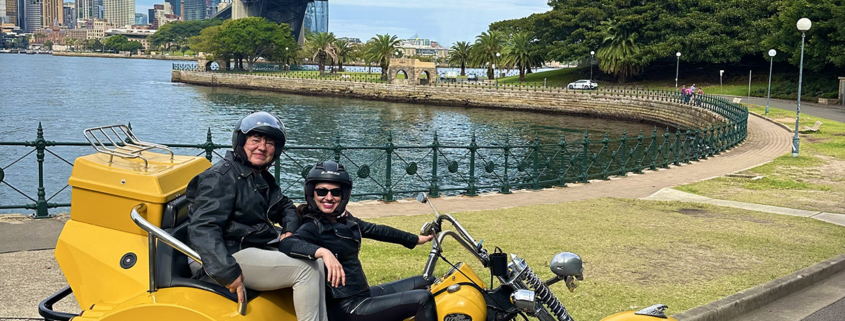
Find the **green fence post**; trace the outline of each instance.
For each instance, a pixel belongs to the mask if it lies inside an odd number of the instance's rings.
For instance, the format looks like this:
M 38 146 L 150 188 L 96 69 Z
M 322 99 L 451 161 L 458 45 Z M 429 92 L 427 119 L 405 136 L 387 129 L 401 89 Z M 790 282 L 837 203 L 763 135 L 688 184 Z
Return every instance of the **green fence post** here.
M 504 182 L 502 187 L 499 193 L 505 194 L 509 194 L 511 193 L 510 189 L 508 171 L 510 152 L 509 136 L 507 133 L 505 137 L 504 156 L 504 169 L 503 174 Z
M 533 177 L 533 184 L 532 189 L 536 190 L 540 190 L 539 179 L 539 137 L 535 132 L 535 137 L 532 148 L 533 148 L 533 172 L 534 170 Z
M 689 164 L 690 160 L 690 152 L 689 154 L 690 148 L 690 142 L 691 132 L 689 126 L 685 134 L 685 146 L 686 144 L 684 151 L 684 162 Z
M 626 176 L 628 171 L 627 166 L 627 159 L 629 159 L 628 155 L 627 142 L 627 131 L 623 129 L 623 133 L 620 142 L 620 146 L 619 150 L 623 153 L 620 158 L 621 167 L 620 171 L 619 176 Z
M 343 148 L 340 142 L 340 136 L 339 131 L 336 135 L 336 139 L 335 144 L 333 148 L 334 152 L 334 156 L 335 162 L 340 163 Z
M 693 148 L 694 147 L 693 153 L 694 157 L 693 161 L 694 160 L 698 160 L 702 158 L 701 156 L 700 149 L 702 139 L 701 138 L 701 133 L 700 128 L 701 127 L 697 126 L 695 131 L 695 135 L 693 140 L 694 142 Z
M 636 164 L 635 173 L 640 174 L 642 173 L 644 156 L 648 152 L 644 152 L 644 150 L 642 130 L 640 130 L 637 139 L 637 147 L 635 151 L 635 158 Z
M 38 182 L 39 182 L 37 194 L 36 209 L 36 213 L 35 218 L 47 218 L 49 217 L 47 200 L 45 198 L 46 195 L 44 185 L 43 172 L 44 152 L 48 143 L 44 138 L 42 125 L 40 121 L 37 130 L 37 138 L 34 144 L 37 151 L 38 173 Z
M 680 139 L 681 135 L 680 128 L 676 128 L 675 138 L 675 142 L 673 165 L 678 166 L 679 164 L 679 157 L 680 143 Z
M 656 125 L 653 130 L 653 133 L 651 137 L 651 142 L 650 146 L 651 152 L 651 160 L 649 168 L 651 170 L 656 170 L 656 166 L 657 148 L 656 143 L 657 145 L 657 140 Z
M 714 134 L 715 134 L 716 127 L 711 123 L 710 130 L 709 128 L 708 142 L 709 148 L 708 155 L 709 157 L 713 157 L 716 149 L 715 138 Z
M 559 153 L 561 156 L 560 164 L 559 179 L 559 183 L 556 185 L 560 187 L 565 187 L 566 185 L 565 172 L 566 174 L 565 164 L 570 163 L 570 158 L 566 157 L 567 145 L 565 139 L 565 134 L 563 134 L 561 140 L 558 145 L 559 147 Z M 567 164 L 570 166 L 571 168 L 571 164 Z
M 662 146 L 663 148 L 662 152 L 663 156 L 663 161 L 661 167 L 664 168 L 668 168 L 668 151 L 669 147 L 668 140 L 670 135 L 668 125 L 663 135 L 664 139 Z
M 584 136 L 582 143 L 583 147 L 582 154 L 582 163 L 581 172 L 579 176 L 579 181 L 584 183 L 588 182 L 587 178 L 588 174 L 587 172 L 587 168 L 589 153 L 589 146 L 590 142 L 588 138 L 589 134 L 586 130 Z
M 435 130 L 434 134 L 432 146 L 432 171 L 431 182 L 429 190 L 430 197 L 439 197 L 438 175 L 437 171 L 438 161 L 438 157 L 439 145 L 437 133 Z
M 609 176 L 608 173 L 609 163 L 612 163 L 612 157 L 611 159 L 607 165 L 600 162 L 599 164 L 601 167 L 601 171 L 600 175 L 602 179 L 607 180 Z M 602 150 L 605 154 L 609 152 L 609 142 L 608 133 L 606 132 L 603 139 L 602 140 Z
M 207 133 L 207 139 L 206 143 L 202 145 L 202 147 L 205 151 L 207 160 L 210 161 L 212 160 L 213 150 L 214 150 L 214 146 L 212 138 L 212 133 L 209 126 Z
M 470 150 L 470 165 L 469 167 L 470 173 L 467 195 L 468 196 L 477 196 L 475 184 L 476 179 L 475 176 L 475 159 L 477 148 L 476 139 L 476 135 L 474 131 L 473 131 L 471 139 L 471 143 L 469 148 Z
M 394 201 L 394 197 L 392 189 L 391 175 L 392 167 L 392 154 L 394 150 L 394 146 L 392 137 L 392 133 L 388 133 L 388 143 L 385 148 L 386 152 L 386 163 L 385 182 L 385 186 L 386 190 L 384 195 L 385 201 L 390 202 Z

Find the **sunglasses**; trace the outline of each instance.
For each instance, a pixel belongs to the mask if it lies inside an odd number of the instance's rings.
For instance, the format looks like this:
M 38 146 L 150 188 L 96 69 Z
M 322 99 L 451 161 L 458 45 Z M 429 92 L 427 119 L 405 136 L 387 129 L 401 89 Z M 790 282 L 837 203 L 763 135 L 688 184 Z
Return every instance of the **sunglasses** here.
M 333 197 L 341 197 L 343 191 L 339 188 L 331 189 L 331 190 L 324 188 L 317 188 L 319 189 L 315 189 L 317 196 L 324 197 L 328 195 L 330 192 Z

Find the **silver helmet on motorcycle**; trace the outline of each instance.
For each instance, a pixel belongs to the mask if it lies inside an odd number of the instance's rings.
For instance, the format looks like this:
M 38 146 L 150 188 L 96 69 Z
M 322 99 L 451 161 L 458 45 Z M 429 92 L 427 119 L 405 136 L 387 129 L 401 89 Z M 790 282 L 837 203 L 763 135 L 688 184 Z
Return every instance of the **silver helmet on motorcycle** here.
M 232 137 L 232 146 L 235 153 L 241 158 L 243 162 L 249 163 L 246 155 L 244 151 L 244 147 L 247 137 L 254 134 L 259 134 L 275 141 L 275 149 L 273 161 L 279 159 L 286 141 L 286 133 L 284 124 L 276 117 L 266 112 L 256 112 L 242 118 L 235 127 Z

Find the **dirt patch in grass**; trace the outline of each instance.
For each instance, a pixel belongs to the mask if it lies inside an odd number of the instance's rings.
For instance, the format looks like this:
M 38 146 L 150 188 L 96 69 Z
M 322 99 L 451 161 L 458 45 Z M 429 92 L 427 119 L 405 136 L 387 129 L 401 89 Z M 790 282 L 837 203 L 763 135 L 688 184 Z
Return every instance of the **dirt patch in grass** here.
M 771 120 L 773 120 L 777 122 L 795 122 L 795 118 L 775 118 Z
M 819 143 L 826 142 L 830 140 L 830 138 L 820 137 L 815 137 L 810 135 L 806 135 L 804 138 L 807 142 L 812 143 Z

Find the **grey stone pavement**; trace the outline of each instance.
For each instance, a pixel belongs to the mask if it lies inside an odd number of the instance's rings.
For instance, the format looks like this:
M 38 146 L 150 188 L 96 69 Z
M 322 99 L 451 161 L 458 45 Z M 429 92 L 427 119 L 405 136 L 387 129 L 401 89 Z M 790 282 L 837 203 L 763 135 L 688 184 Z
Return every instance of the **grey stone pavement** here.
M 544 189 L 539 191 L 519 191 L 506 195 L 493 193 L 475 197 L 444 197 L 437 200 L 438 209 L 443 212 L 457 212 L 504 208 L 536 204 L 547 204 L 606 197 L 641 198 L 647 197 L 666 188 L 695 182 L 739 171 L 765 163 L 789 151 L 791 134 L 782 128 L 759 117 L 749 117 L 749 136 L 744 143 L 716 157 L 693 163 L 655 171 L 647 171 L 643 174 L 630 174 L 626 177 L 616 178 L 606 181 L 596 181 L 586 184 L 572 184 L 568 187 Z M 62 219 L 33 220 L 20 216 L 0 215 L 0 292 L 0 320 L 7 318 L 38 318 L 37 307 L 39 302 L 66 284 L 53 256 L 53 249 L 63 223 Z M 407 199 L 391 203 L 373 202 L 361 202 L 349 205 L 349 209 L 363 217 L 370 217 L 425 214 L 430 213 L 429 207 Z M 70 298 L 56 305 L 56 311 L 76 312 L 79 308 L 74 299 Z M 827 309 L 823 306 L 813 311 L 823 318 L 829 310 L 835 317 L 839 310 Z M 766 320 L 800 320 L 795 318 L 769 318 Z M 835 283 L 841 293 L 845 284 Z M 829 319 L 806 319 L 816 321 Z M 830 299 L 836 295 L 825 295 Z M 844 306 L 835 304 L 830 307 Z

